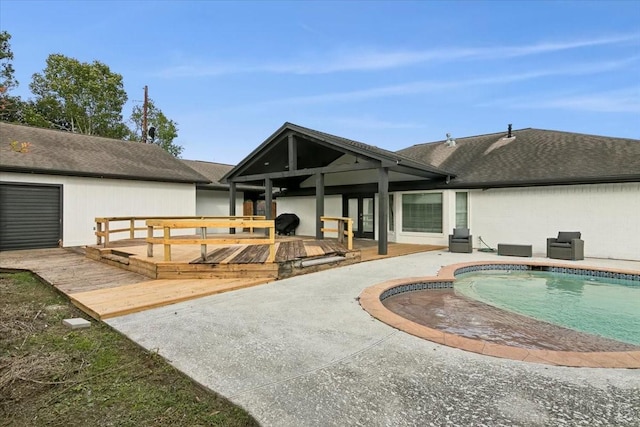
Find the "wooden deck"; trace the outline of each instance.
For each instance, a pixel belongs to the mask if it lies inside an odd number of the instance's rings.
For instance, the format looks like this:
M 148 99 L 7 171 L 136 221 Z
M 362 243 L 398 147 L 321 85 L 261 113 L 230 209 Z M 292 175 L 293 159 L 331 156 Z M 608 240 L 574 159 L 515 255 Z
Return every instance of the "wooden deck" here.
M 218 293 L 264 284 L 278 279 L 362 261 L 440 249 L 440 246 L 389 244 L 389 254 L 384 256 L 377 255 L 377 242 L 369 240 L 354 240 L 354 251 L 348 251 L 333 239 L 318 241 L 310 238 L 296 237 L 279 238 L 275 264 L 260 264 L 265 248 L 249 247 L 242 245 L 232 248 L 211 248 L 205 260 L 200 259 L 199 247 L 175 247 L 173 262 L 163 262 L 160 257 L 147 260 L 145 242 L 138 239 L 118 241 L 105 250 L 96 246 L 83 249 L 43 249 L 0 252 L 0 269 L 11 270 L 30 270 L 68 296 L 73 303 L 93 318 L 102 319 L 136 312 Z M 344 255 L 344 260 L 303 268 L 298 265 L 303 259 L 317 259 L 329 255 Z M 152 279 L 148 276 L 153 269 L 166 277 L 160 279 Z M 95 254 L 100 254 L 98 261 Z
M 153 280 L 112 288 L 70 294 L 69 297 L 75 305 L 96 319 L 105 319 L 132 313 L 211 295 L 258 285 L 271 281 L 266 279 L 209 279 L 201 280 L 187 279 L 185 280 Z
M 274 264 L 266 262 L 269 252 L 269 246 L 244 244 L 228 245 L 208 245 L 206 259 L 201 258 L 199 245 L 175 246 L 172 250 L 172 261 L 166 261 L 160 256 L 148 257 L 145 239 L 130 239 L 113 242 L 106 248 L 95 244 L 86 248 L 89 258 L 144 275 L 152 279 L 195 279 L 218 278 L 222 279 L 239 278 L 261 278 L 274 279 L 288 277 L 296 273 L 296 269 L 292 264 L 303 259 L 337 256 L 341 258 L 340 265 L 361 261 L 359 249 L 350 251 L 334 239 L 317 240 L 302 236 L 278 236 L 275 246 L 276 255 Z M 312 270 L 297 271 L 297 273 L 306 273 Z M 242 238 L 242 234 L 238 234 L 237 238 Z
M 92 317 L 99 320 L 175 303 L 204 296 L 262 284 L 275 279 L 258 278 L 254 279 L 212 279 L 190 280 L 152 280 L 142 275 L 87 258 L 82 250 L 55 248 L 0 252 L 0 269 L 5 271 L 26 270 L 31 271 L 63 293 L 78 307 Z

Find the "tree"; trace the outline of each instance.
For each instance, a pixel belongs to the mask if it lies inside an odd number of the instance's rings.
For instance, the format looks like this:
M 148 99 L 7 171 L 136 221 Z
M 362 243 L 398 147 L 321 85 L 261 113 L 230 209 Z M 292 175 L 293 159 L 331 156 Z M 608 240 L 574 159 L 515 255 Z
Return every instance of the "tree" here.
M 154 128 L 154 132 L 149 132 L 146 138 L 143 138 L 142 121 L 143 123 L 143 107 L 139 105 L 134 106 L 130 119 L 133 125 L 132 133 L 130 139 L 157 144 L 175 157 L 179 157 L 184 148 L 172 142 L 177 136 L 178 129 L 176 123 L 165 116 L 161 110 L 156 107 L 152 100 L 149 100 L 147 104 L 147 117 L 148 129 Z
M 35 97 L 32 107 L 35 124 L 47 123 L 51 127 L 73 132 L 122 139 L 130 132 L 122 121 L 122 109 L 127 100 L 127 96 L 124 90 L 122 76 L 111 71 L 108 66 L 98 61 L 91 63 L 84 63 L 60 54 L 51 54 L 47 59 L 45 68 L 42 73 L 33 74 L 30 88 Z
M 19 97 L 10 96 L 8 92 L 19 85 L 14 75 L 15 71 L 11 62 L 14 58 L 10 43 L 11 35 L 6 31 L 0 31 L 0 120 L 5 121 L 19 121 L 22 102 Z
M 4 94 L 13 88 L 18 86 L 18 82 L 14 76 L 15 71 L 11 62 L 14 58 L 14 56 L 10 46 L 11 35 L 6 31 L 0 31 L 0 87 L 3 91 Z

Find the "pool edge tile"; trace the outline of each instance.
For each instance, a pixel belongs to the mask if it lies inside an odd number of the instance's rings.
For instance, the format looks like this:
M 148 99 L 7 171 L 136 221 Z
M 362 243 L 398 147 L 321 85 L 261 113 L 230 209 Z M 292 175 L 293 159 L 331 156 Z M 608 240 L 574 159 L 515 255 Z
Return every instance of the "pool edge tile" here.
M 610 368 L 623 368 L 640 369 L 640 351 L 616 352 L 585 352 L 542 350 L 508 346 L 468 338 L 448 333 L 419 324 L 403 317 L 386 308 L 381 300 L 383 293 L 397 287 L 430 282 L 447 282 L 455 279 L 456 272 L 464 268 L 481 269 L 495 265 L 542 266 L 587 270 L 595 270 L 629 274 L 639 274 L 635 271 L 611 268 L 604 268 L 581 265 L 577 267 L 572 264 L 522 260 L 515 263 L 511 261 L 489 261 L 452 264 L 441 267 L 436 276 L 410 277 L 386 281 L 364 289 L 359 296 L 360 306 L 376 319 L 399 330 L 435 343 L 488 356 L 528 362 L 571 367 Z

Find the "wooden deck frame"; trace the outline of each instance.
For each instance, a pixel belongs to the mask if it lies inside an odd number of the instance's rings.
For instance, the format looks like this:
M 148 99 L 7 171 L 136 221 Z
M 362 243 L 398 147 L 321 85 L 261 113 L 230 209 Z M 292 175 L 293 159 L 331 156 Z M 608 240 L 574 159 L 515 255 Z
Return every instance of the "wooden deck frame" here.
M 109 248 L 104 248 L 99 245 L 86 247 L 86 257 L 137 273 L 153 279 L 174 279 L 251 278 L 264 277 L 273 279 L 286 277 L 358 262 L 446 248 L 442 246 L 397 244 L 392 242 L 388 255 L 378 255 L 377 250 L 377 242 L 372 240 L 354 240 L 352 250 L 348 250 L 345 244 L 339 242 L 334 238 L 317 240 L 309 236 L 278 236 L 275 244 L 276 256 L 275 261 L 266 264 L 268 245 L 251 245 L 247 239 L 243 239 L 244 234 L 239 234 L 219 236 L 240 243 L 234 244 L 216 245 L 208 248 L 211 252 L 203 259 L 201 251 L 192 245 L 177 245 L 173 248 L 172 261 L 165 261 L 161 258 L 147 256 L 147 242 L 143 239 L 113 241 Z M 315 268 L 299 268 L 301 260 L 337 256 L 343 257 L 342 261 L 337 261 Z M 189 240 L 190 236 L 184 236 L 184 240 Z
M 96 226 L 95 234 L 97 239 L 96 243 L 105 247 L 109 246 L 111 233 L 113 234 L 129 232 L 129 239 L 134 239 L 136 236 L 136 231 L 142 231 L 147 230 L 147 225 L 142 226 L 138 226 L 136 222 L 151 220 L 168 220 L 172 219 L 181 220 L 233 220 L 231 219 L 248 221 L 259 220 L 266 220 L 265 216 L 254 215 L 240 216 L 234 215 L 230 216 L 139 216 L 107 217 L 99 217 L 95 218 Z M 111 224 L 115 222 L 128 222 L 128 227 L 113 229 Z M 249 226 L 250 231 L 253 232 L 253 227 Z
M 347 249 L 352 251 L 353 247 L 353 221 L 351 218 L 343 217 L 337 217 L 321 216 L 320 219 L 324 226 L 321 229 L 322 233 L 327 232 L 336 232 L 337 236 L 338 242 L 343 243 L 346 236 L 347 240 Z M 337 228 L 325 228 L 323 223 L 337 221 Z
M 269 253 L 266 263 L 273 263 L 275 259 L 275 222 L 271 220 L 239 220 L 235 218 L 224 220 L 197 220 L 189 219 L 178 220 L 174 219 L 166 220 L 146 220 L 148 230 L 147 239 L 147 257 L 153 257 L 153 244 L 162 244 L 164 248 L 164 261 L 171 261 L 171 245 L 200 245 L 202 259 L 206 258 L 208 244 L 221 245 L 247 244 L 254 245 L 269 245 Z M 269 235 L 265 238 L 264 236 L 256 237 L 252 233 L 249 237 L 241 238 L 230 238 L 219 235 L 207 236 L 207 228 L 221 228 L 225 229 L 240 228 L 258 228 L 265 229 Z M 199 229 L 200 235 L 195 238 L 171 237 L 171 229 Z M 163 228 L 163 238 L 154 238 L 155 228 Z

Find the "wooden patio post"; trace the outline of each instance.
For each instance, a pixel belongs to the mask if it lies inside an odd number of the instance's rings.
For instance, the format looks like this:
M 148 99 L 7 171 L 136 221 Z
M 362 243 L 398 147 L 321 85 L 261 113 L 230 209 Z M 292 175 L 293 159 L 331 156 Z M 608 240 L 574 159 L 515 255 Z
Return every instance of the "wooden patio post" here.
M 268 176 L 265 180 L 265 216 L 267 220 L 273 220 L 272 209 L 272 181 Z M 268 236 L 270 232 L 269 229 L 266 229 L 264 234 Z
M 96 218 L 96 222 L 97 230 L 96 235 L 97 241 L 97 245 L 100 245 L 102 242 L 102 222 L 97 219 L 99 218 Z
M 154 236 L 154 228 L 152 225 L 148 225 L 147 230 L 147 236 L 148 240 L 153 238 Z M 147 242 L 147 256 L 149 257 L 153 257 L 153 243 L 151 242 Z
M 232 181 L 230 182 L 229 183 L 229 216 L 235 216 L 236 214 L 236 183 Z M 229 231 L 230 234 L 235 234 L 236 231 L 235 228 L 230 228 Z
M 171 253 L 170 232 L 170 228 L 167 224 L 164 227 L 163 237 L 164 251 L 164 261 L 171 261 Z
M 106 219 L 105 223 L 104 224 L 104 234 L 105 232 L 104 239 L 104 243 L 103 247 L 105 248 L 109 246 L 110 229 L 109 224 L 110 226 L 109 219 Z
M 135 218 L 131 218 L 130 221 L 130 239 L 134 239 L 135 237 Z
M 204 262 L 206 260 L 207 250 L 207 244 L 205 243 L 206 244 L 201 244 L 201 257 Z M 205 227 L 200 227 L 200 236 L 202 240 L 206 240 L 207 238 L 207 228 Z
M 378 255 L 386 255 L 388 247 L 388 227 L 387 223 L 388 211 L 388 194 L 389 180 L 388 173 L 389 169 L 381 166 L 378 170 L 378 196 L 379 200 L 378 219 L 378 224 L 379 228 L 378 233 Z
M 318 172 L 316 175 L 316 239 L 320 240 L 324 239 L 324 234 L 322 230 L 322 222 L 321 217 L 324 216 L 324 174 Z

